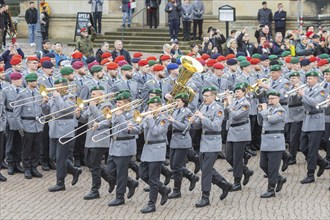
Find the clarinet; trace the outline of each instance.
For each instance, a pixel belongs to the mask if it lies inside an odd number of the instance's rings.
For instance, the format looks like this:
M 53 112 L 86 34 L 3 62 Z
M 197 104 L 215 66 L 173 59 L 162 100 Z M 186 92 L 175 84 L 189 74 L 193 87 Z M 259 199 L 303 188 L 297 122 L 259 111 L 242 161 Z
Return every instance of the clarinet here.
M 188 125 L 181 134 L 183 135 L 181 136 L 185 136 L 190 127 L 192 123 L 190 122 L 189 121 Z M 200 111 L 204 104 L 204 102 L 203 102 L 195 112 Z M 194 117 L 194 116 L 195 115 L 191 116 Z

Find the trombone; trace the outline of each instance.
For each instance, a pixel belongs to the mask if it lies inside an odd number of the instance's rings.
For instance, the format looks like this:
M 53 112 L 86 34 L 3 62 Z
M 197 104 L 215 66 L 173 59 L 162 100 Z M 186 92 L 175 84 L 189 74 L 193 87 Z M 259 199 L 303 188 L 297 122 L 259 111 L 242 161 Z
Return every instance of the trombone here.
M 104 137 L 100 139 L 96 139 L 96 137 L 107 132 L 125 124 L 127 124 L 133 121 L 133 125 L 141 124 L 144 117 L 151 114 L 156 114 L 154 113 L 160 112 L 165 113 L 171 111 L 176 107 L 177 103 L 175 102 L 174 102 L 158 108 L 154 110 L 141 113 L 139 111 L 135 110 L 133 113 L 133 117 L 132 119 L 119 124 L 113 127 L 95 135 L 92 137 L 92 141 L 94 142 L 98 142 L 110 137 L 123 131 L 127 129 L 127 127 L 124 128 L 111 134 Z
M 285 96 L 286 98 L 292 95 L 297 92 L 297 91 L 306 87 L 307 87 L 307 84 L 302 84 L 304 85 L 300 85 L 300 86 L 289 91 L 285 93 Z
M 77 103 L 76 101 L 78 108 L 83 109 L 85 105 L 86 104 L 91 102 L 92 101 L 103 99 L 110 97 L 112 97 L 112 99 L 108 100 L 110 101 L 114 98 L 113 97 L 117 95 L 120 92 L 115 92 L 117 93 L 110 93 L 106 94 L 96 97 L 85 100 L 80 99 L 82 98 L 77 98 Z
M 227 92 L 219 93 L 216 95 L 216 100 L 220 100 L 227 95 L 231 95 L 231 96 L 235 93 L 232 91 L 225 91 Z
M 320 109 L 325 108 L 329 105 L 330 101 L 329 97 L 330 99 L 330 95 L 327 99 L 327 100 L 324 101 L 317 104 L 316 105 L 316 109 Z

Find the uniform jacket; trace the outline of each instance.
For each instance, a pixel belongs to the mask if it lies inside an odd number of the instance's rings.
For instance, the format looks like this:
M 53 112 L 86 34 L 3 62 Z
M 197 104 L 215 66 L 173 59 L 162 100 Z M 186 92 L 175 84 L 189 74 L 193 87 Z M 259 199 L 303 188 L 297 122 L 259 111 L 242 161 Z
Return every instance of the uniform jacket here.
M 144 74 L 139 71 L 135 74 L 133 76 L 132 80 L 138 83 L 139 93 L 141 96 L 142 88 L 148 81 L 149 81 L 155 78 L 154 77 L 151 73 L 150 75 L 150 73 Z
M 288 103 L 288 99 L 285 95 L 290 89 L 290 82 L 286 79 L 282 77 L 275 81 L 271 80 L 270 81 L 270 85 L 271 87 L 269 91 L 267 92 L 274 91 L 280 93 L 280 102 L 281 106 L 285 109 L 286 117 L 285 119 L 287 123 L 289 119 Z
M 258 10 L 258 16 L 257 14 L 259 24 L 266 25 L 271 24 L 273 17 L 271 9 L 263 9 L 263 8 Z
M 284 125 L 285 127 L 285 112 L 284 108 L 280 107 L 282 106 L 280 105 L 276 106 L 270 106 L 266 109 L 263 110 L 259 112 L 257 117 L 258 121 L 258 122 L 262 127 L 261 145 L 260 148 L 261 151 L 281 151 L 285 150 Z M 268 132 L 266 131 L 282 131 L 282 133 L 278 132 L 278 133 L 269 134 L 265 134 Z
M 204 5 L 202 1 L 200 0 L 196 0 L 192 3 L 193 7 L 193 12 L 192 19 L 195 20 L 199 20 L 203 19 L 204 9 Z
M 329 105 L 324 109 L 325 115 L 325 121 L 326 123 L 330 123 L 330 105 Z M 326 93 L 326 98 L 329 94 L 330 96 L 330 84 L 329 82 L 327 83 L 328 82 L 324 83 L 323 88 L 324 88 Z
M 176 119 L 175 120 L 172 124 L 172 136 L 170 144 L 170 148 L 175 149 L 187 148 L 191 148 L 192 146 L 192 142 L 191 137 L 189 133 L 190 125 L 188 118 L 192 114 L 189 108 L 183 107 L 185 108 L 177 109 L 172 113 L 172 117 Z M 183 135 L 182 136 L 182 132 L 188 127 L 188 131 Z
M 304 108 L 301 99 L 301 97 L 296 94 L 295 94 L 288 96 L 288 122 L 299 122 L 303 121 L 304 115 Z M 290 88 L 293 89 L 293 87 Z
M 111 92 L 116 93 L 114 92 L 118 92 L 122 90 L 128 90 L 132 93 L 131 94 L 133 100 L 138 98 L 138 85 L 135 81 L 129 80 L 120 79 L 116 81 L 115 82 L 112 87 L 110 91 Z M 128 85 L 129 83 L 129 87 Z
M 76 49 L 80 51 L 85 57 L 89 57 L 94 55 L 93 44 L 94 38 L 95 40 L 96 33 L 93 27 L 90 27 L 91 35 L 89 35 L 86 37 L 80 36 L 77 41 L 76 44 Z
M 214 86 L 217 90 L 218 93 L 223 93 L 224 91 L 229 89 L 229 85 L 227 79 L 226 79 L 223 77 L 218 77 L 214 75 L 211 75 L 205 82 L 204 86 L 206 87 L 209 86 Z
M 45 75 L 44 75 L 40 77 L 38 77 L 38 83 L 39 85 L 43 85 L 47 88 L 53 88 L 54 86 L 54 82 L 56 79 L 52 76 L 49 77 Z
M 179 20 L 180 16 L 181 16 L 181 12 L 182 8 L 180 4 L 177 4 L 177 6 L 173 6 L 175 5 L 171 2 L 168 2 L 165 8 L 165 12 L 169 13 L 168 14 L 168 19 L 169 21 L 174 20 Z M 172 10 L 171 11 L 168 9 L 172 8 Z
M 257 107 L 259 103 L 259 101 L 255 94 L 253 93 L 247 93 L 247 99 L 250 103 L 250 106 L 249 111 L 250 115 L 256 115 L 257 113 Z M 247 77 L 243 74 L 239 75 L 241 76 L 238 76 L 235 82 L 235 86 L 240 83 L 245 82 L 251 85 L 255 84 L 257 82 L 257 78 L 256 76 L 251 74 Z
M 80 93 L 80 97 L 84 100 L 90 98 L 90 92 L 91 88 L 95 87 L 96 86 L 103 86 L 106 90 L 107 88 L 107 82 L 102 80 L 99 80 L 97 81 L 93 78 L 89 78 L 91 79 L 87 79 L 83 87 L 81 88 Z M 107 93 L 107 91 L 104 92 Z
M 4 104 L 3 94 L 2 94 L 3 92 L 1 88 L 0 90 L 0 132 L 2 132 L 6 130 L 6 125 L 7 119 L 6 112 Z
M 91 4 L 91 10 L 93 13 L 98 12 L 102 12 L 103 10 L 103 6 L 104 0 L 88 0 L 88 4 Z
M 286 11 L 282 11 L 284 10 L 280 11 L 276 11 L 274 14 L 275 28 L 285 28 L 286 26 L 286 13 L 287 15 Z M 281 19 L 285 18 L 284 19 L 284 20 Z
M 192 4 L 188 3 L 190 4 L 182 4 L 182 9 L 181 14 L 183 22 L 193 21 L 192 20 L 193 12 L 193 8 Z
M 15 119 L 13 115 L 13 109 L 10 105 L 10 103 L 17 100 L 18 93 L 17 92 L 13 85 L 9 85 L 8 87 L 2 89 L 2 93 L 4 108 L 6 111 L 7 120 L 8 124 L 10 130 L 18 130 L 19 128 Z M 21 88 L 20 90 L 22 90 Z

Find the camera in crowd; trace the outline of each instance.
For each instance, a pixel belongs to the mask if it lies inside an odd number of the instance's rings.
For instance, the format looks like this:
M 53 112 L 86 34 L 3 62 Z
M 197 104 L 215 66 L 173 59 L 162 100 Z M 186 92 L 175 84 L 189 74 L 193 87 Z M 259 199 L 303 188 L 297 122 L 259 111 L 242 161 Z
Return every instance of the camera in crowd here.
M 211 25 L 210 27 L 208 27 L 207 33 L 210 33 L 210 31 L 213 31 L 213 35 L 216 35 L 219 30 L 215 28 L 214 29 Z

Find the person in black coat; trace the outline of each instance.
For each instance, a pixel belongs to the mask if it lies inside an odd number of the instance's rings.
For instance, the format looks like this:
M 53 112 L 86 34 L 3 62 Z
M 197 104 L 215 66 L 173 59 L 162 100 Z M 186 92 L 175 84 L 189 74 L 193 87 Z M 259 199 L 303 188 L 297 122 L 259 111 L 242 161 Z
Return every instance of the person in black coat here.
M 211 26 L 208 28 L 208 32 L 210 36 L 209 39 L 210 42 L 212 42 L 213 46 L 216 47 L 219 53 L 223 54 L 222 45 L 222 44 L 226 43 L 226 37 L 222 34 L 220 30 L 212 27 Z
M 255 45 L 249 42 L 249 34 L 247 32 L 247 27 L 245 27 L 241 33 L 239 35 L 236 40 L 237 40 L 238 47 L 238 51 L 245 53 L 245 56 L 253 57 L 252 56 L 255 52 L 256 54 L 256 49 Z
M 117 39 L 114 43 L 114 45 L 115 49 L 111 52 L 113 60 L 115 60 L 117 56 L 122 56 L 120 55 L 124 56 L 126 61 L 131 65 L 131 58 L 129 52 L 124 49 L 123 50 L 123 45 L 122 41 L 118 40 Z
M 34 2 L 30 2 L 30 7 L 26 10 L 25 17 L 26 23 L 28 24 L 29 32 L 29 40 L 30 46 L 35 46 L 34 39 L 35 41 L 35 34 L 36 26 L 38 18 L 38 12 L 36 8 L 35 7 Z
M 282 3 L 279 3 L 278 6 L 278 12 L 277 10 L 274 14 L 275 28 L 275 33 L 280 32 L 281 32 L 283 37 L 285 36 L 286 24 L 286 11 L 283 10 L 283 6 Z
M 154 28 L 157 28 L 158 24 L 157 17 L 157 13 L 160 3 L 161 5 L 161 0 L 146 0 L 145 3 L 146 6 L 148 10 L 149 23 L 149 27 L 152 28 L 152 24 L 154 23 Z

